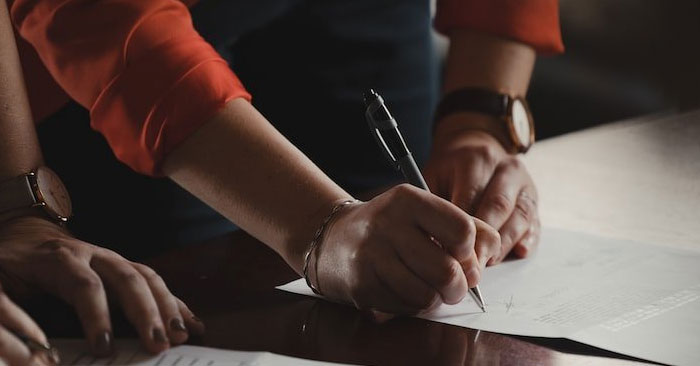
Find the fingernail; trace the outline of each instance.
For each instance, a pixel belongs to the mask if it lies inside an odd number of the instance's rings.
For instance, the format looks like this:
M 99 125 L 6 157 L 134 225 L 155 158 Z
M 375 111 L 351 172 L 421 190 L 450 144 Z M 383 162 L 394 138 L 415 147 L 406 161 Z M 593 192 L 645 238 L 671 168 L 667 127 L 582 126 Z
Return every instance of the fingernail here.
M 182 319 L 178 318 L 172 318 L 170 322 L 170 327 L 171 331 L 174 331 L 187 332 L 187 329 Z
M 471 268 L 466 274 L 467 279 L 469 287 L 470 288 L 474 287 L 479 282 L 480 274 L 480 273 L 477 268 Z
M 167 343 L 169 342 L 164 332 L 161 328 L 154 328 L 152 332 L 152 336 L 155 342 L 163 344 L 163 343 Z
M 59 365 L 61 361 L 60 357 L 59 352 L 56 348 L 49 346 L 50 350 L 45 353 L 47 359 L 51 365 Z
M 192 318 L 193 321 L 203 324 L 203 321 L 199 318 L 198 317 L 193 315 Z
M 111 332 L 106 331 L 96 336 L 94 343 L 94 352 L 96 356 L 107 356 L 113 354 L 113 340 Z

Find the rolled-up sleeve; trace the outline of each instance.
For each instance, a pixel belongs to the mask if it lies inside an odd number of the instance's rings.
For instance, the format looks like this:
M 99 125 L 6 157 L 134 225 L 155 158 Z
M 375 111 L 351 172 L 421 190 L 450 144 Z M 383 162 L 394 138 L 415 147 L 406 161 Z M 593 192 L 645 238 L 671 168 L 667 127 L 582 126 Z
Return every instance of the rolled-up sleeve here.
M 531 45 L 539 54 L 553 54 L 563 52 L 564 48 L 561 36 L 557 0 L 438 0 L 435 22 L 436 29 L 442 33 L 448 35 L 452 29 L 468 29 L 491 34 L 511 39 Z
M 104 135 L 118 159 L 137 171 L 149 175 L 160 175 L 159 168 L 165 156 L 210 118 L 231 99 L 242 97 L 250 100 L 250 96 L 236 76 L 218 54 L 194 29 L 188 9 L 181 1 L 173 0 L 14 0 L 11 10 L 13 20 L 23 38 L 33 45 L 48 70 L 61 87 L 76 101 L 90 110 L 92 127 Z

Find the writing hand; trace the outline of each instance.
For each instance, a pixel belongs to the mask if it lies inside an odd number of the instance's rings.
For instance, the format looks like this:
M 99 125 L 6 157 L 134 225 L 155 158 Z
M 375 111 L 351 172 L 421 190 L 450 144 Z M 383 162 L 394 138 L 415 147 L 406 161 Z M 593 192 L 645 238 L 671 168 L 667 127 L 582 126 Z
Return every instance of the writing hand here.
M 437 194 L 449 200 L 467 212 L 476 216 L 499 231 L 502 246 L 500 255 L 490 261 L 489 265 L 500 262 L 511 252 L 520 257 L 524 257 L 534 250 L 538 243 L 540 231 L 540 223 L 537 206 L 537 193 L 534 183 L 525 166 L 516 156 L 508 154 L 497 140 L 486 132 L 470 130 L 466 131 L 436 134 L 433 151 L 425 170 L 426 181 L 431 188 Z
M 74 307 L 82 324 L 84 332 L 95 355 L 103 356 L 111 353 L 113 344 L 107 293 L 114 295 L 122 307 L 125 314 L 137 331 L 145 348 L 154 353 L 165 350 L 172 344 L 180 344 L 188 338 L 188 332 L 200 332 L 204 329 L 195 319 L 185 304 L 171 293 L 161 278 L 147 266 L 129 261 L 112 251 L 76 239 L 60 226 L 38 217 L 22 217 L 0 224 L 0 265 L 3 281 L 9 292 L 11 285 L 18 286 L 17 291 L 41 290 L 54 294 Z
M 339 212 L 337 217 L 328 229 L 322 245 L 319 249 L 316 271 L 317 286 L 323 294 L 329 297 L 353 303 L 358 309 L 375 310 L 399 314 L 413 314 L 431 309 L 441 303 L 456 304 L 466 295 L 468 288 L 478 285 L 481 268 L 476 252 L 488 260 L 499 253 L 500 245 L 497 233 L 486 225 L 477 224 L 471 217 L 454 205 L 426 191 L 404 184 L 395 187 L 367 202 L 349 206 Z

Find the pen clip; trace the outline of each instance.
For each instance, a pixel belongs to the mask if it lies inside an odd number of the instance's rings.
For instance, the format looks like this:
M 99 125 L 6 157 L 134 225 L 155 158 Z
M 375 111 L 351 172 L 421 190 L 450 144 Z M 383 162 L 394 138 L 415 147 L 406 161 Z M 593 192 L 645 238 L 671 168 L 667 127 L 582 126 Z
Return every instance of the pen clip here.
M 381 107 L 381 103 L 379 99 L 377 99 L 368 106 L 365 112 L 366 119 L 374 137 L 378 144 L 382 146 L 382 151 L 393 167 L 398 170 L 399 166 L 398 162 L 381 133 L 382 130 L 397 128 L 397 123 L 393 117 L 388 120 L 376 121 L 373 116 L 374 112 Z

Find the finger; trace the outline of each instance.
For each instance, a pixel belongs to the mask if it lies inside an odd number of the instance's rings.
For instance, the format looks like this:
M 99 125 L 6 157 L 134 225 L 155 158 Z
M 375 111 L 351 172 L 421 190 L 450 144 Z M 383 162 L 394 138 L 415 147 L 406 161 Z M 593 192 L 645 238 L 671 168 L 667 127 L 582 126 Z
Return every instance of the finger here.
M 495 169 L 494 165 L 488 164 L 482 159 L 472 159 L 456 172 L 450 190 L 450 201 L 469 214 L 475 214 L 478 202 L 480 201 L 483 193 Z
M 184 302 L 178 298 L 176 298 L 179 310 L 185 322 L 187 328 L 191 334 L 200 336 L 205 333 L 205 326 L 202 320 L 194 314 Z
M 503 225 L 511 215 L 515 207 L 518 196 L 527 182 L 527 176 L 524 172 L 523 163 L 516 159 L 512 159 L 507 163 L 501 164 L 496 170 L 484 192 L 483 197 L 478 207 L 476 216 L 484 221 L 499 231 Z
M 525 258 L 536 249 L 539 242 L 540 235 L 541 229 L 539 218 L 537 218 L 528 231 L 524 237 L 514 246 L 513 250 L 514 254 L 520 258 Z
M 472 251 L 476 232 L 473 220 L 470 216 L 453 204 L 432 194 L 409 185 L 400 185 L 398 190 L 400 203 L 404 209 L 413 214 L 414 223 L 430 236 L 434 237 L 440 244 L 446 250 L 458 261 L 466 260 Z
M 54 278 L 57 282 L 56 291 L 61 298 L 75 308 L 91 348 L 93 354 L 99 358 L 113 354 L 113 338 L 109 310 L 105 291 L 100 277 L 84 262 L 75 257 L 71 251 L 65 247 L 57 250 L 52 253 L 57 259 L 60 266 L 56 273 L 63 274 Z
M 102 277 L 107 285 L 117 296 L 126 316 L 137 331 L 145 348 L 152 353 L 159 353 L 169 347 L 169 341 L 166 335 L 157 303 L 146 281 L 141 274 L 137 271 L 124 258 L 108 255 L 94 257 L 91 263 L 92 268 Z
M 44 333 L 39 327 L 22 309 L 9 299 L 9 297 L 0 288 L 0 324 L 6 328 L 10 329 L 41 343 L 46 344 L 48 343 Z
M 499 231 L 501 235 L 501 253 L 494 262 L 497 263 L 501 262 L 510 252 L 515 244 L 523 238 L 533 224 L 536 218 L 536 205 L 534 200 L 524 189 L 518 196 L 514 209 L 510 217 Z
M 417 312 L 430 309 L 441 303 L 441 299 L 439 293 L 408 269 L 404 263 L 400 260 L 398 253 L 391 253 L 386 261 L 376 268 L 377 275 L 387 287 L 389 287 L 402 301 L 406 306 L 416 309 Z
M 358 281 L 356 286 L 353 286 L 350 290 L 350 298 L 354 305 L 357 309 L 369 311 L 376 310 L 383 312 L 398 314 L 411 315 L 416 313 L 415 309 L 408 306 L 401 300 L 393 290 L 386 286 L 373 270 L 369 269 L 362 275 L 363 279 Z
M 8 366 L 22 366 L 29 365 L 32 358 L 32 354 L 28 348 L 16 337 L 4 327 L 0 326 L 0 362 L 4 361 Z
M 467 280 L 459 262 L 430 240 L 424 232 L 414 227 L 409 228 L 395 232 L 395 241 L 393 245 L 395 251 L 408 269 L 439 293 L 444 303 L 453 304 L 458 303 L 467 294 Z M 467 257 L 471 257 L 471 253 Z
M 498 231 L 480 219 L 474 218 L 477 233 L 475 243 L 475 251 L 480 271 L 483 271 L 486 265 L 491 261 L 497 258 L 501 252 L 501 237 Z
M 153 270 L 149 267 L 142 264 L 131 262 L 132 266 L 145 278 L 156 301 L 163 323 L 167 325 L 167 332 L 170 342 L 175 345 L 184 343 L 188 337 L 188 332 L 175 297 L 170 291 L 161 277 Z
M 478 260 L 478 257 L 475 251 L 473 251 L 472 255 L 466 260 L 460 263 L 461 267 L 463 271 L 468 284 L 468 288 L 472 288 L 478 285 L 480 280 L 481 272 L 481 267 Z

